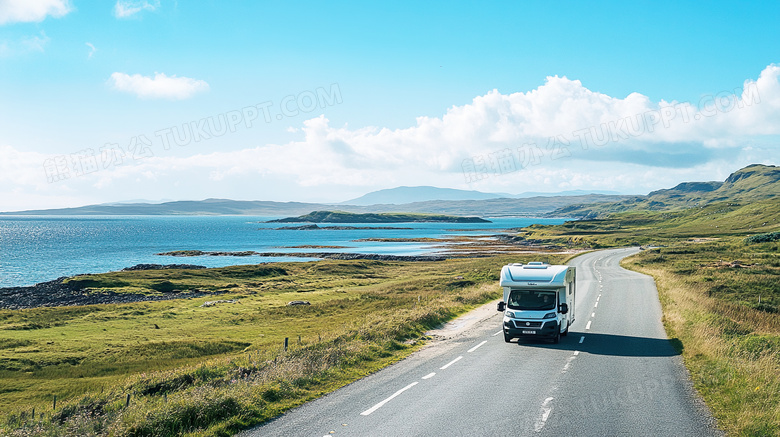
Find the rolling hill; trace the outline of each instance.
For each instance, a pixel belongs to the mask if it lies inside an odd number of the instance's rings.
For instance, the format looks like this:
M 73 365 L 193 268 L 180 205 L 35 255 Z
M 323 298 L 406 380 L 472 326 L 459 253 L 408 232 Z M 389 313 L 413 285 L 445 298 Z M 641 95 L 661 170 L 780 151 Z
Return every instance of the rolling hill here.
M 543 196 L 519 199 L 500 198 L 480 200 L 435 200 L 402 204 L 360 205 L 340 205 L 294 202 L 252 201 L 240 201 L 225 199 L 208 199 L 200 201 L 180 201 L 157 204 L 137 203 L 139 204 L 93 205 L 71 208 L 9 212 L 0 212 L 0 215 L 248 215 L 269 217 L 301 215 L 316 211 L 336 209 L 354 213 L 371 213 L 396 212 L 459 215 L 469 215 L 485 217 L 512 216 L 531 216 L 538 217 L 569 205 L 578 204 L 593 204 L 601 202 L 614 202 L 635 197 L 633 196 L 616 196 L 592 194 L 576 196 Z
M 524 192 L 519 194 L 499 193 L 489 193 L 477 191 L 435 187 L 431 186 L 403 186 L 394 188 L 375 191 L 354 199 L 340 203 L 344 205 L 366 206 L 373 205 L 387 205 L 392 204 L 397 205 L 430 201 L 460 201 L 497 199 L 501 198 L 508 199 L 514 199 L 538 197 L 560 197 L 581 196 L 597 194 L 608 195 L 620 195 L 616 192 L 604 191 L 573 190 L 557 192 Z
M 695 207 L 702 207 L 722 202 L 749 203 L 780 198 L 780 166 L 754 164 L 734 172 L 723 182 L 714 181 L 706 182 L 687 182 L 679 184 L 673 188 L 654 191 L 645 196 L 636 196 L 619 202 L 609 203 L 570 205 L 554 211 L 550 215 L 564 216 L 580 218 L 601 218 L 613 213 L 632 211 L 672 211 Z

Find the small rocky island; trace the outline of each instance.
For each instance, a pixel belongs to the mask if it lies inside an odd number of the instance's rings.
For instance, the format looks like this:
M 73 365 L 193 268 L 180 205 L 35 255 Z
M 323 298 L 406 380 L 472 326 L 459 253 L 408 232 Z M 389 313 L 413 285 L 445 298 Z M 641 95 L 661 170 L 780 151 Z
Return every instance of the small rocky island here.
M 380 227 L 368 226 L 325 226 L 321 227 L 316 224 L 306 224 L 308 225 L 293 226 L 274 228 L 274 230 L 410 230 L 414 228 L 402 227 L 390 227 L 384 226 Z
M 315 211 L 308 214 L 296 217 L 291 217 L 267 221 L 267 223 L 403 223 L 426 222 L 457 223 L 491 223 L 490 221 L 479 217 L 472 217 L 432 214 L 402 213 L 354 213 L 339 211 Z

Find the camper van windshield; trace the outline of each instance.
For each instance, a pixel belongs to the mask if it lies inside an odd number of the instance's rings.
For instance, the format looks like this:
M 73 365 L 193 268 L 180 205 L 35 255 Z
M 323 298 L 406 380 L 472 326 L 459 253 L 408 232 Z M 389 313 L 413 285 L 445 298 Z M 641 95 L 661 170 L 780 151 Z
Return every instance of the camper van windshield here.
M 555 293 L 550 291 L 522 290 L 511 290 L 507 307 L 511 309 L 524 310 L 551 310 L 555 308 Z

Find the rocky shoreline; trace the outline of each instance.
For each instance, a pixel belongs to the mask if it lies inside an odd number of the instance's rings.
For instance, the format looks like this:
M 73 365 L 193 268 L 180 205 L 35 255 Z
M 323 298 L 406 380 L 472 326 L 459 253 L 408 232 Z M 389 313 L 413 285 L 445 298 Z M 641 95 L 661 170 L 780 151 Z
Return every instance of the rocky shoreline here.
M 191 292 L 173 292 L 157 295 L 105 292 L 98 293 L 90 292 L 80 287 L 64 283 L 68 277 L 61 277 L 54 280 L 40 283 L 30 286 L 0 288 L 0 309 L 9 309 L 13 310 L 30 308 L 72 306 L 83 305 L 129 303 L 148 301 L 157 301 L 198 297 L 216 295 L 221 293 Z M 153 270 L 164 269 L 203 269 L 207 267 L 184 264 L 162 265 L 156 264 L 141 264 L 123 269 L 123 271 Z

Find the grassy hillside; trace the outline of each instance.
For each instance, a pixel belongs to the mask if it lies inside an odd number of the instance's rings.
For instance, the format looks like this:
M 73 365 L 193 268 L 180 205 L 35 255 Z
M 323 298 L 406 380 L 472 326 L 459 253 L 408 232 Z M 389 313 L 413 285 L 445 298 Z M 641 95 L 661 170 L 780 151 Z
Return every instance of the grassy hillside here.
M 570 221 L 558 226 L 545 226 L 535 225 L 528 227 L 522 235 L 526 238 L 572 247 L 585 247 L 596 248 L 635 245 L 658 245 L 673 244 L 681 239 L 687 239 L 738 236 L 747 236 L 776 230 L 780 223 L 780 197 L 745 204 L 730 202 L 711 203 L 703 206 L 667 211 L 658 211 L 636 210 L 610 214 L 608 218 L 574 221 Z
M 724 182 L 687 182 L 670 189 L 654 191 L 645 196 L 637 196 L 631 199 L 613 203 L 586 204 L 567 206 L 553 212 L 552 215 L 567 217 L 592 218 L 603 218 L 613 213 L 632 211 L 676 211 L 689 208 L 701 207 L 724 202 L 732 202 L 744 204 L 780 197 L 780 166 L 752 165 L 732 173 Z

